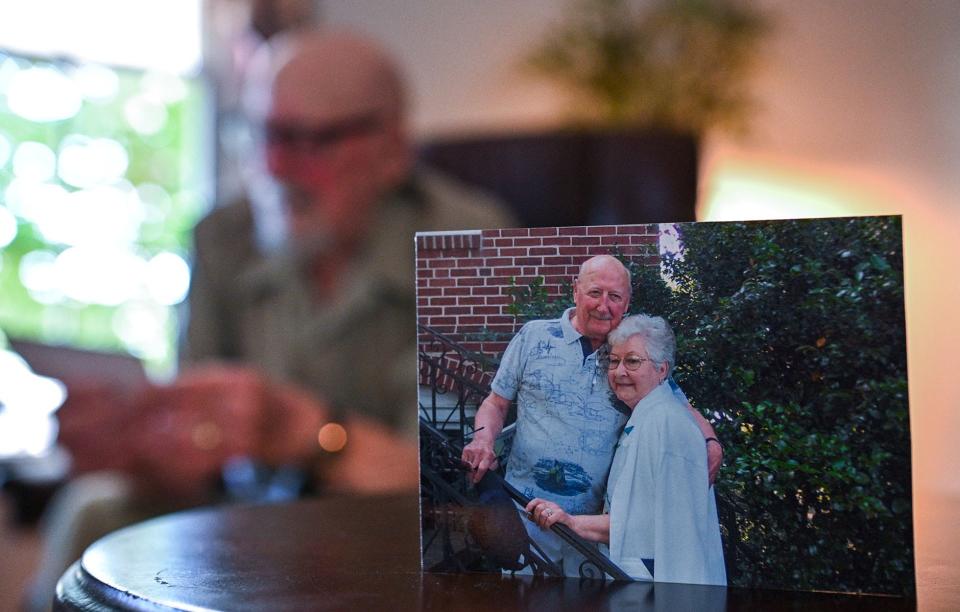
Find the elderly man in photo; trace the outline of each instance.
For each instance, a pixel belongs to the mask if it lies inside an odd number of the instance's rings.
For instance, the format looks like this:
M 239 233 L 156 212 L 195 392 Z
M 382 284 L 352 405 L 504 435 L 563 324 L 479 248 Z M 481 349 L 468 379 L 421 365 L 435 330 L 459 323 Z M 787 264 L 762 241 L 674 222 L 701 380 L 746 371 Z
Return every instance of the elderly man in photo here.
M 629 304 L 631 288 L 629 271 L 614 257 L 603 255 L 585 260 L 574 283 L 574 306 L 563 313 L 559 319 L 530 321 L 514 337 L 503 356 L 490 393 L 477 410 L 474 440 L 464 448 L 462 459 L 473 467 L 473 482 L 477 482 L 497 463 L 493 445 L 502 429 L 510 405 L 515 399 L 518 407 L 515 437 L 507 464 L 506 480 L 529 498 L 552 500 L 570 514 L 596 514 L 602 511 L 604 491 L 616 444 L 627 418 L 613 403 L 604 368 L 597 360 L 609 333 L 618 326 Z M 561 563 L 566 576 L 578 576 L 582 557 L 551 532 L 543 532 L 534 523 L 524 521 L 528 534 L 554 562 Z M 712 427 L 688 402 L 671 378 L 671 388 L 696 419 L 707 443 L 711 482 L 715 476 L 723 456 Z

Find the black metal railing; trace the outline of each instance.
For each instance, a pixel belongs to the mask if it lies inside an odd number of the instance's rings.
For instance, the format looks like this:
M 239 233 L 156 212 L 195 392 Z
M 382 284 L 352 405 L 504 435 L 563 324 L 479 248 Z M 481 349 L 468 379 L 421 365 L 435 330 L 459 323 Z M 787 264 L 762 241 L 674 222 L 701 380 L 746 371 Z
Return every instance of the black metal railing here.
M 518 530 L 519 516 L 513 502 L 525 507 L 531 500 L 510 484 L 496 471 L 488 471 L 478 488 L 502 491 L 506 496 L 489 496 L 486 508 L 479 509 L 484 500 L 474 501 L 471 496 L 459 490 L 446 478 L 454 474 L 457 480 L 465 480 L 470 468 L 460 460 L 462 449 L 448 440 L 444 434 L 420 419 L 421 449 L 426 451 L 427 463 L 421 467 L 423 479 L 430 484 L 432 511 L 442 508 L 445 514 L 456 516 L 456 511 L 451 512 L 450 503 L 469 510 L 474 505 L 473 512 L 464 513 L 471 517 L 478 515 L 490 524 L 469 526 L 467 530 L 473 537 L 478 553 L 494 556 L 496 569 L 518 570 L 530 565 L 535 575 L 563 576 L 562 571 L 527 535 L 521 524 Z M 627 574 L 591 544 L 577 535 L 567 525 L 555 524 L 550 529 L 560 538 L 585 558 L 578 570 L 582 578 L 601 579 L 608 575 L 615 580 L 632 580 Z M 450 533 L 440 536 L 445 548 L 455 559 L 457 555 L 451 544 Z M 440 535 L 437 531 L 430 535 L 431 541 Z M 455 567 L 461 571 L 469 571 L 468 566 Z M 467 559 L 468 555 L 460 554 L 460 559 Z M 426 535 L 424 545 L 429 545 Z
M 429 389 L 430 394 L 429 401 L 420 403 L 420 416 L 442 431 L 456 429 L 461 440 L 468 436 L 468 409 L 475 409 L 490 392 L 489 383 L 499 364 L 497 360 L 484 354 L 467 350 L 450 338 L 427 326 L 417 325 L 420 333 L 419 351 L 420 377 Z
M 437 571 L 516 571 L 528 568 L 536 575 L 563 576 L 561 570 L 528 536 L 514 502 L 524 505 L 531 501 L 503 479 L 504 460 L 497 470 L 491 470 L 477 486 L 470 486 L 467 472 L 460 458 L 463 447 L 473 435 L 469 411 L 475 409 L 490 392 L 489 381 L 495 373 L 498 361 L 487 356 L 469 351 L 448 337 L 422 325 L 419 353 L 421 379 L 429 388 L 429 400 L 420 404 L 421 494 L 423 509 L 423 555 L 425 569 Z M 564 525 L 553 525 L 552 530 L 586 559 L 578 570 L 582 578 L 601 578 L 607 575 L 615 579 L 630 580 L 629 576 L 590 544 Z M 495 447 L 499 457 L 508 457 L 514 428 L 510 422 L 499 436 Z
M 502 482 L 502 477 L 493 470 L 478 487 L 471 487 L 467 481 L 467 473 L 460 459 L 461 449 L 447 439 L 447 435 L 420 419 L 421 456 L 421 488 L 423 512 L 423 549 L 424 565 L 428 570 L 455 572 L 482 571 L 499 572 L 503 570 L 516 571 L 529 567 L 535 575 L 562 575 L 561 570 L 529 540 L 515 507 L 506 495 L 490 496 L 497 488 L 497 479 Z

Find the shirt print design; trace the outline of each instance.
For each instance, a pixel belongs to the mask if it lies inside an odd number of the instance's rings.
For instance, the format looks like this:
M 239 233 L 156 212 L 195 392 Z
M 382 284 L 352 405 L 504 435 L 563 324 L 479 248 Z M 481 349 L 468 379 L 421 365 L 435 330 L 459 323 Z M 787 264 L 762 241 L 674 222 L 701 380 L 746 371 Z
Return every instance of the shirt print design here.
M 586 472 L 580 465 L 570 462 L 544 458 L 539 460 L 533 470 L 533 476 L 538 487 L 544 490 L 566 497 L 579 495 L 589 490 L 592 480 Z

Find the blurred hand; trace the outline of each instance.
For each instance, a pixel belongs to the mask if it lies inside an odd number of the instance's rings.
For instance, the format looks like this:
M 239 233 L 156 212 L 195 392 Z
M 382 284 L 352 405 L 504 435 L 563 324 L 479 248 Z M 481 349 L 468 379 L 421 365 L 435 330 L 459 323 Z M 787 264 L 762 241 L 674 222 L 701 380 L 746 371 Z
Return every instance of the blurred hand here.
M 236 367 L 212 366 L 186 372 L 170 385 L 149 388 L 137 402 L 138 417 L 128 430 L 128 439 L 135 462 L 135 471 L 147 483 L 163 492 L 194 497 L 204 494 L 219 475 L 223 464 L 233 456 L 246 456 L 271 464 L 294 463 L 309 457 L 316 449 L 316 434 L 328 410 L 305 392 L 291 386 L 272 384 L 256 370 Z
M 266 420 L 263 424 L 259 448 L 254 456 L 270 465 L 297 464 L 313 457 L 318 450 L 318 433 L 322 426 L 330 417 L 330 409 L 311 393 L 292 384 L 273 382 L 267 386 L 265 395 L 264 416 Z
M 342 451 L 324 471 L 323 479 L 330 490 L 370 494 L 378 493 L 415 492 L 419 484 L 419 448 L 416 441 L 400 434 L 375 420 L 354 416 L 342 423 L 346 433 L 346 441 Z
M 126 444 L 125 432 L 129 421 L 134 418 L 134 404 L 133 399 L 114 387 L 102 384 L 84 385 L 71 385 L 68 389 L 68 397 L 57 413 L 59 428 L 57 442 L 65 447 L 71 455 L 73 474 L 104 470 L 130 471 L 132 458 Z
M 216 368 L 187 373 L 168 386 L 149 387 L 137 401 L 138 418 L 128 427 L 127 438 L 132 455 L 136 474 L 151 487 L 164 493 L 187 497 L 202 496 L 219 474 L 224 461 L 236 455 L 252 455 L 258 450 L 261 425 L 264 421 L 265 385 L 263 378 L 251 371 Z
M 71 396 L 72 410 L 65 427 L 71 450 L 89 449 L 89 469 L 121 469 L 133 474 L 146 493 L 174 496 L 182 500 L 204 502 L 226 461 L 240 454 L 271 465 L 312 464 L 327 488 L 344 492 L 369 493 L 416 491 L 419 481 L 417 442 L 374 420 L 355 416 L 339 424 L 329 424 L 329 409 L 309 393 L 293 385 L 271 381 L 254 369 L 217 365 L 188 370 L 169 385 L 147 387 L 138 397 L 125 399 L 110 390 L 95 390 Z M 320 444 L 325 431 L 335 439 L 338 431 L 346 431 L 346 442 L 332 451 L 322 451 Z

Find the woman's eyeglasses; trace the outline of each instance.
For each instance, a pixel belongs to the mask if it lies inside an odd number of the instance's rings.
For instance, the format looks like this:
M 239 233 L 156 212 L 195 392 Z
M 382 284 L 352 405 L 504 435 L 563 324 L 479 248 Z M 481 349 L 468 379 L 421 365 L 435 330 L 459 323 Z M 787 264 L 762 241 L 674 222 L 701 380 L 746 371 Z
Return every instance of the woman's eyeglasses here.
M 602 361 L 608 370 L 614 370 L 618 368 L 622 362 L 628 371 L 634 371 L 638 369 L 647 361 L 652 361 L 651 359 L 639 356 L 635 354 L 629 354 L 622 358 L 616 355 L 611 354 L 604 357 Z

